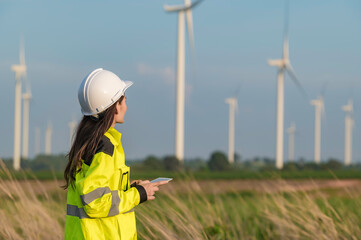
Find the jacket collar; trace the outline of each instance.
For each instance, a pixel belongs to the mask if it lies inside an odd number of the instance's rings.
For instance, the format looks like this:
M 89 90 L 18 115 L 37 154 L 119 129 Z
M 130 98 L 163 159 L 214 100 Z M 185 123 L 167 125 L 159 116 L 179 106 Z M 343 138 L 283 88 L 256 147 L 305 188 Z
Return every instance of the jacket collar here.
M 111 141 L 114 145 L 118 146 L 120 144 L 121 140 L 121 136 L 122 134 L 115 129 L 116 128 L 110 127 L 105 134 Z

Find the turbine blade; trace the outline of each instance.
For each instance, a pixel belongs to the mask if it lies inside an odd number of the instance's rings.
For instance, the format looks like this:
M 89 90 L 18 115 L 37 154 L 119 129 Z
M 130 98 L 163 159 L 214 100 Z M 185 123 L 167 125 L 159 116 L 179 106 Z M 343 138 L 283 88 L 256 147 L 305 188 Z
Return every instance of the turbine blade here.
M 174 6 L 164 5 L 164 7 L 165 11 L 170 12 L 184 11 L 189 9 L 193 8 L 201 2 L 204 0 L 199 0 L 197 1 L 196 1 L 189 5 L 178 5 Z
M 322 97 L 321 104 L 322 112 L 322 116 L 324 119 L 325 121 L 326 119 L 326 114 L 324 105 L 324 101 Z
M 24 42 L 23 37 L 21 37 L 20 48 L 20 57 L 19 55 L 20 61 L 20 65 L 25 65 L 25 55 Z
M 235 108 L 237 116 L 239 115 L 239 110 L 238 101 L 236 97 L 235 100 Z
M 306 99 L 308 98 L 306 91 L 304 89 L 297 78 L 295 74 L 291 65 L 287 63 L 285 67 L 287 71 L 291 78 L 299 89 Z
M 321 92 L 320 93 L 323 98 L 325 95 L 326 91 L 329 81 L 327 81 L 322 85 Z
M 289 13 L 289 0 L 286 1 L 285 11 L 284 34 L 283 54 L 283 58 L 284 60 L 288 60 L 289 58 L 289 44 L 288 35 Z
M 288 38 L 287 34 L 284 38 L 283 51 L 283 59 L 285 62 L 289 62 L 289 45 Z
M 186 18 L 188 34 L 191 56 L 191 61 L 192 77 L 195 81 L 196 77 L 196 68 L 195 49 L 195 43 L 194 39 L 193 22 L 192 13 L 191 9 L 187 9 L 185 13 L 186 13 Z M 186 4 L 189 4 L 190 6 L 190 0 L 186 0 Z
M 242 82 L 241 82 L 236 89 L 234 94 L 234 98 L 238 99 L 238 97 L 239 97 L 242 84 Z

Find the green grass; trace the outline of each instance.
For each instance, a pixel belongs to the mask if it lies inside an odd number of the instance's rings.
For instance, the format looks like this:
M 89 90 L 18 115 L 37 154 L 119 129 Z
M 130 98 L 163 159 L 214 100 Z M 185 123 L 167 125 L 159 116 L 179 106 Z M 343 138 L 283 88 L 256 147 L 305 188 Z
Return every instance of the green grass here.
M 361 234 L 361 186 L 356 186 L 345 188 L 314 189 L 309 191 L 296 190 L 291 187 L 286 191 L 273 191 L 269 193 L 252 191 L 235 191 L 231 190 L 215 193 L 210 193 L 212 189 L 201 188 L 197 181 L 193 180 L 191 185 L 188 181 L 180 181 L 170 182 L 174 185 L 166 191 L 158 191 L 154 201 L 146 202 L 136 207 L 137 226 L 139 239 L 149 240 L 154 239 L 280 239 L 357 239 Z M 0 239 L 63 239 L 66 199 L 66 192 L 60 189 L 55 181 L 51 184 L 39 181 L 19 181 L 8 176 L 10 180 L 0 179 Z M 270 191 L 276 187 L 289 184 L 284 180 L 277 180 L 268 185 Z M 174 175 L 174 177 L 190 179 L 184 175 Z M 218 183 L 228 185 L 225 180 Z M 163 172 L 157 172 L 155 176 Z

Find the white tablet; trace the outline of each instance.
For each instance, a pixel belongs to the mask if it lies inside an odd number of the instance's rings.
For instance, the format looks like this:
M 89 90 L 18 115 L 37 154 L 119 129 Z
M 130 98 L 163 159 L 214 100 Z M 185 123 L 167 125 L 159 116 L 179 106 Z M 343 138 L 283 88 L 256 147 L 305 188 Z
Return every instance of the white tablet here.
M 161 177 L 157 178 L 149 182 L 153 183 L 161 181 L 170 181 L 174 178 L 166 178 Z

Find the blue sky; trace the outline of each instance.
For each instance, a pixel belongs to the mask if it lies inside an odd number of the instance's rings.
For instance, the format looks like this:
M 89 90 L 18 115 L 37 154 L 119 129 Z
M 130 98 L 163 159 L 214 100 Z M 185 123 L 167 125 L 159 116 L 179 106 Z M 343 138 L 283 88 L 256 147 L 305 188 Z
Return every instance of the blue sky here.
M 10 69 L 10 65 L 18 63 L 20 34 L 24 36 L 29 79 L 33 94 L 30 117 L 30 156 L 34 154 L 35 127 L 41 127 L 41 150 L 44 151 L 44 136 L 47 123 L 51 121 L 53 125 L 53 153 L 66 153 L 69 147 L 69 134 L 68 123 L 74 117 L 79 120 L 81 116 L 77 98 L 77 89 L 84 76 L 93 69 L 100 67 L 113 71 L 123 79 L 133 81 L 134 85 L 127 91 L 128 107 L 125 124 L 116 127 L 123 133 L 123 143 L 127 159 L 142 158 L 150 154 L 161 156 L 174 153 L 175 97 L 175 83 L 177 15 L 163 12 L 163 4 L 180 4 L 177 0 L 128 1 L 0 1 L 0 99 L 4 107 L 0 127 L 0 157 L 11 157 L 13 152 L 14 74 Z M 233 95 L 235 89 L 241 85 L 239 100 L 239 113 L 236 120 L 236 151 L 246 158 L 257 156 L 274 156 L 275 148 L 276 92 L 276 69 L 267 65 L 267 59 L 281 57 L 282 51 L 285 0 L 266 1 L 206 0 L 193 11 L 197 74 L 195 79 L 191 75 L 189 60 L 189 49 L 187 49 L 187 96 L 185 118 L 185 158 L 208 157 L 213 150 L 227 151 L 228 127 L 228 105 L 224 103 L 224 99 Z M 344 148 L 344 113 L 340 110 L 350 97 L 354 99 L 355 119 L 353 160 L 361 160 L 361 133 L 359 122 L 361 115 L 359 106 L 361 85 L 361 3 L 357 0 L 342 1 L 332 0 L 306 1 L 290 1 L 290 59 L 296 73 L 311 99 L 305 100 L 287 75 L 285 81 L 285 129 L 294 120 L 298 131 L 295 141 L 295 158 L 304 157 L 311 160 L 313 153 L 314 109 L 308 101 L 317 97 L 323 85 L 327 82 L 325 98 L 326 120 L 322 122 L 322 160 L 332 156 L 343 160 Z M 285 156 L 287 156 L 287 136 L 285 132 Z

